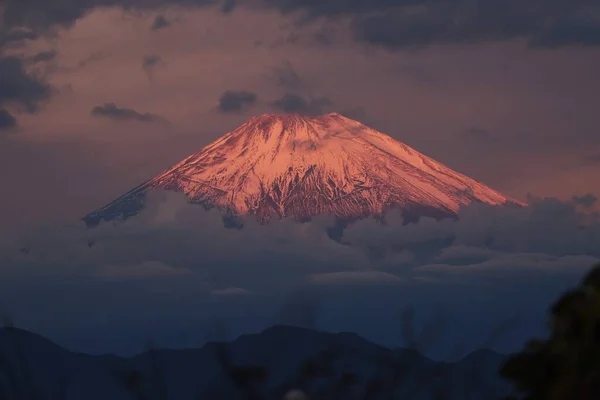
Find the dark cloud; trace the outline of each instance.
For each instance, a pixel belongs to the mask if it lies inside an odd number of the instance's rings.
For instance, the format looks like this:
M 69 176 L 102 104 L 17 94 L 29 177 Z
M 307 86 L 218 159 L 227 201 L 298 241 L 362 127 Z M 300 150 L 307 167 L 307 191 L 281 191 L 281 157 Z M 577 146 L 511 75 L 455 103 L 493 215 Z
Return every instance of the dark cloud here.
M 10 47 L 15 46 L 21 45 L 24 41 L 36 39 L 39 36 L 30 30 L 18 29 L 7 30 L 0 28 L 0 49 L 6 46 Z
M 76 69 L 80 69 L 85 67 L 86 66 L 90 63 L 100 61 L 110 56 L 110 54 L 106 52 L 100 51 L 95 51 L 97 52 L 93 52 L 88 56 L 84 58 L 77 62 Z
M 279 112 L 290 113 L 295 113 L 307 115 L 319 115 L 330 111 L 334 103 L 327 97 L 323 97 L 307 99 L 299 95 L 292 93 L 285 93 L 281 98 L 273 101 L 270 104 L 272 108 Z
M 474 2 L 465 0 L 451 2 L 435 1 L 424 1 L 391 8 L 384 13 L 365 14 L 353 19 L 352 30 L 357 40 L 390 48 L 406 48 L 448 43 L 472 43 L 488 41 L 502 41 L 523 38 L 528 39 L 530 44 L 538 46 L 556 46 L 578 44 L 589 45 L 600 44 L 598 37 L 600 26 L 600 19 L 591 17 L 586 21 L 579 19 L 577 15 L 600 10 L 598 4 L 587 0 L 568 2 L 560 0 L 547 1 L 543 0 L 534 0 L 526 3 L 514 0 L 492 0 L 484 2 Z
M 170 22 L 168 21 L 164 15 L 161 14 L 156 16 L 150 28 L 153 31 L 157 31 L 170 26 Z
M 121 7 L 127 10 L 135 9 L 140 10 L 157 10 L 169 5 L 192 6 L 214 6 L 222 1 L 208 0 L 83 0 L 66 0 L 62 1 L 50 0 L 3 0 L 4 8 L 0 25 L 9 28 L 16 28 L 25 27 L 37 32 L 44 33 L 57 26 L 69 28 L 79 19 L 96 8 L 105 7 Z
M 351 27 L 356 39 L 372 44 L 395 49 L 417 47 L 443 43 L 473 43 L 487 41 L 502 41 L 523 38 L 538 46 L 591 45 L 600 45 L 600 5 L 594 0 L 532 0 L 525 3 L 518 0 L 491 0 L 483 2 L 467 0 L 366 0 L 362 1 L 330 0 L 316 1 L 304 0 L 257 1 L 265 6 L 279 9 L 284 13 L 295 11 L 304 11 L 308 17 L 330 17 L 349 16 L 353 19 Z
M 122 121 L 158 122 L 166 122 L 166 120 L 157 114 L 147 113 L 141 113 L 129 108 L 120 108 L 115 105 L 115 103 L 107 103 L 101 106 L 97 106 L 92 109 L 91 114 L 94 116 L 108 118 L 113 120 Z
M 555 47 L 572 45 L 595 46 L 600 45 L 600 17 L 597 13 L 595 17 L 591 15 L 567 18 L 556 22 L 552 27 L 538 37 L 534 38 L 531 42 L 532 47 Z
M 15 56 L 5 56 L 0 58 L 0 105 L 11 103 L 21 105 L 29 112 L 33 112 L 37 110 L 40 102 L 49 98 L 51 91 L 50 87 L 40 80 L 26 72 L 23 60 Z
M 330 20 L 325 20 L 318 27 L 313 24 L 309 25 L 302 23 L 293 24 L 291 27 L 285 26 L 286 30 L 275 36 L 270 40 L 265 41 L 261 40 L 257 45 L 264 45 L 271 49 L 276 49 L 281 47 L 298 46 L 310 47 L 313 46 L 322 48 L 326 48 L 335 44 L 340 32 L 340 27 L 336 21 Z
M 573 201 L 577 204 L 587 208 L 591 208 L 592 207 L 597 203 L 598 199 L 595 195 L 594 195 L 590 193 L 580 196 L 575 196 L 573 197 Z
M 319 46 L 325 46 L 327 47 L 333 45 L 338 34 L 338 29 L 330 24 L 324 24 L 319 30 L 312 34 L 312 43 Z
M 4 109 L 5 105 L 10 105 L 29 113 L 36 112 L 42 102 L 50 98 L 52 91 L 51 86 L 35 75 L 28 73 L 25 66 L 29 62 L 38 62 L 48 60 L 54 57 L 53 52 L 41 52 L 29 58 L 8 54 L 6 50 L 12 47 L 20 47 L 23 41 L 35 39 L 38 35 L 28 29 L 11 29 L 0 22 L 0 112 L 2 129 L 9 129 L 17 125 L 17 121 L 14 116 Z M 0 11 L 0 19 L 3 15 Z
M 252 92 L 243 90 L 241 91 L 232 91 L 230 90 L 223 93 L 219 99 L 218 110 L 223 113 L 236 113 L 240 112 L 245 108 L 254 104 L 258 99 L 257 94 Z
M 282 97 L 271 102 L 270 106 L 278 112 L 291 113 L 296 113 L 308 115 L 318 115 L 335 111 L 340 113 L 346 116 L 360 121 L 370 126 L 374 126 L 377 123 L 368 116 L 364 107 L 352 107 L 341 109 L 335 106 L 334 102 L 327 96 L 314 96 L 311 83 L 301 75 L 290 61 L 287 60 L 280 65 L 269 67 L 266 79 L 279 87 L 283 88 L 287 91 Z
M 55 58 L 57 54 L 56 50 L 49 50 L 47 51 L 42 51 L 37 53 L 30 58 L 30 61 L 34 63 L 45 62 L 51 61 Z
M 12 29 L 2 34 L 3 39 L 3 43 L 9 42 L 29 40 L 34 40 L 39 36 L 32 31 L 24 29 Z
M 16 118 L 6 110 L 2 108 L 0 108 L 0 132 L 10 130 L 16 127 L 17 123 Z
M 238 4 L 248 4 L 277 9 L 284 13 L 295 11 L 304 11 L 308 17 L 327 17 L 350 16 L 352 20 L 351 29 L 357 40 L 390 48 L 408 48 L 443 43 L 473 43 L 487 41 L 500 41 L 526 38 L 532 46 L 549 47 L 572 45 L 600 45 L 600 6 L 593 0 L 532 0 L 525 5 L 517 0 L 491 0 L 484 2 L 465 0 L 446 1 L 442 0 L 326 0 L 317 2 L 310 0 L 220 0 L 69 0 L 61 3 L 39 0 L 6 0 L 3 25 L 7 27 L 29 27 L 35 32 L 42 32 L 54 26 L 69 27 L 79 18 L 96 7 L 109 6 L 120 6 L 126 9 L 153 10 L 169 5 L 205 6 L 218 5 L 223 13 L 231 12 Z M 151 30 L 160 30 L 170 24 L 162 14 L 157 16 L 151 26 Z M 333 33 L 325 29 L 314 38 L 317 43 L 329 44 Z
M 91 63 L 99 62 L 109 57 L 111 53 L 104 51 L 94 51 L 87 56 L 83 58 L 78 61 L 73 65 L 69 66 L 62 66 L 54 67 L 54 71 L 71 72 L 79 71 L 84 68 Z
M 150 82 L 153 82 L 154 76 L 154 71 L 155 67 L 164 62 L 160 55 L 145 55 L 142 60 L 142 67 L 147 75 Z
M 142 64 L 142 68 L 145 69 L 151 69 L 157 65 L 161 62 L 162 62 L 162 58 L 158 55 L 145 55 L 143 58 Z
M 526 38 L 533 46 L 600 45 L 600 6 L 596 0 L 531 0 L 525 3 L 519 0 L 490 0 L 486 1 L 458 0 L 324 0 L 320 1 L 306 0 L 91 0 L 68 0 L 59 2 L 43 0 L 6 0 L 1 24 L 8 28 L 25 27 L 37 32 L 43 32 L 54 26 L 70 27 L 78 19 L 94 8 L 108 6 L 120 6 L 126 9 L 155 10 L 170 5 L 201 6 L 218 6 L 223 13 L 231 12 L 238 4 L 279 9 L 283 13 L 303 10 L 308 18 L 349 16 L 353 20 L 351 27 L 356 39 L 365 42 L 390 48 L 401 48 L 416 47 L 442 43 L 473 43 L 487 41 L 500 41 Z M 159 14 L 151 27 L 163 28 L 168 21 Z M 328 36 L 326 31 L 317 40 L 327 44 Z
M 221 11 L 226 14 L 232 12 L 236 6 L 237 4 L 237 0 L 223 0 L 222 3 L 221 7 Z

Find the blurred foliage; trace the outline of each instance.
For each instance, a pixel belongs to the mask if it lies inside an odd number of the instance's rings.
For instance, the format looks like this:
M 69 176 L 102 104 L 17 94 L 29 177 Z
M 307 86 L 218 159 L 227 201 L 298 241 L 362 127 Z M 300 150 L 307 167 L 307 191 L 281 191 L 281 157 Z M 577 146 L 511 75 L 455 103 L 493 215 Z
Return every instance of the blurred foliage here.
M 584 278 L 578 287 L 565 293 L 550 309 L 549 334 L 548 338 L 529 341 L 523 350 L 511 356 L 500 369 L 500 376 L 514 383 L 514 394 L 508 399 L 535 400 L 583 400 L 600 399 L 600 264 L 596 264 Z

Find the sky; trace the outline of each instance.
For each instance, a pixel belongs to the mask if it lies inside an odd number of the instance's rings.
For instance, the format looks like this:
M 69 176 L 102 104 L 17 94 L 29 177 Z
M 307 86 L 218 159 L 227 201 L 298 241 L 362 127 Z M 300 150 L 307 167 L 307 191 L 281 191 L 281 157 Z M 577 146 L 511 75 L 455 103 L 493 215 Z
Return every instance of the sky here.
M 320 0 L 2 0 L 0 18 L 0 176 L 4 190 L 0 199 L 0 239 L 6 244 L 0 306 L 22 316 L 25 324 L 85 350 L 126 350 L 142 336 L 152 316 L 141 313 L 149 301 L 177 327 L 206 299 L 192 296 L 198 289 L 186 273 L 203 271 L 204 293 L 230 298 L 256 292 L 289 296 L 276 287 L 296 288 L 297 284 L 282 285 L 287 275 L 258 284 L 234 268 L 251 270 L 254 277 L 277 276 L 275 264 L 299 264 L 303 248 L 315 269 L 288 274 L 314 288 L 344 279 L 375 282 L 363 290 L 373 308 L 378 302 L 367 294 L 381 281 L 412 282 L 426 273 L 446 282 L 459 275 L 495 283 L 500 297 L 540 280 L 538 309 L 597 260 L 600 243 L 597 216 L 600 181 L 600 7 L 595 0 L 500 0 Z M 256 235 L 265 238 L 248 257 L 223 260 L 213 253 L 215 271 L 198 265 L 210 263 L 186 240 L 178 244 L 164 238 L 168 231 L 212 240 L 206 230 L 190 227 L 178 215 L 190 212 L 177 198 L 156 201 L 160 223 L 149 217 L 135 225 L 104 230 L 109 248 L 87 245 L 90 234 L 76 226 L 78 219 L 240 125 L 249 117 L 271 112 L 323 113 L 336 111 L 384 132 L 429 156 L 508 195 L 535 203 L 528 212 L 508 214 L 469 208 L 465 224 L 443 228 L 430 222 L 417 225 L 431 254 L 419 259 L 421 246 L 403 244 L 407 252 L 371 260 L 366 242 L 385 234 L 394 236 L 386 246 L 406 234 L 375 229 L 367 223 L 353 229 L 361 256 L 322 237 L 306 239 L 305 229 L 322 225 L 270 227 Z M 96 347 L 93 340 L 81 337 L 93 327 L 99 331 L 133 320 L 134 311 L 141 321 L 123 341 Z M 443 294 L 463 293 L 450 283 L 442 289 L 404 289 L 402 297 L 415 290 L 425 308 L 433 305 L 429 290 L 443 303 Z M 140 285 L 120 276 L 130 267 L 132 276 L 176 275 L 171 286 L 162 287 L 151 279 Z M 106 291 L 114 294 L 114 299 L 94 320 L 85 310 L 96 309 Z M 275 243 L 287 241 L 296 244 L 268 262 L 259 257 L 276 251 Z M 42 319 L 38 301 L 54 310 L 53 321 Z M 473 235 L 501 236 L 492 244 L 473 242 Z M 151 294 L 170 290 L 182 294 L 175 301 Z M 247 240 L 229 232 L 216 235 L 224 241 Z M 153 251 L 151 241 L 161 239 L 171 245 Z M 135 293 L 138 297 L 117 311 L 116 304 Z M 468 285 L 474 298 L 489 296 Z M 25 245 L 39 253 L 13 252 Z M 228 299 L 223 306 L 243 315 Z M 255 305 L 267 315 L 265 298 Z M 339 289 L 338 304 L 350 296 Z M 443 259 L 454 251 L 460 262 Z M 584 235 L 576 228 L 584 223 L 589 231 Z M 80 298 L 82 305 L 74 304 L 67 295 Z M 76 314 L 80 327 L 67 316 Z M 472 271 L 474 264 L 489 272 Z M 173 333 L 170 344 L 182 339 Z M 510 314 L 508 305 L 498 315 Z M 405 266 L 401 273 L 393 265 Z

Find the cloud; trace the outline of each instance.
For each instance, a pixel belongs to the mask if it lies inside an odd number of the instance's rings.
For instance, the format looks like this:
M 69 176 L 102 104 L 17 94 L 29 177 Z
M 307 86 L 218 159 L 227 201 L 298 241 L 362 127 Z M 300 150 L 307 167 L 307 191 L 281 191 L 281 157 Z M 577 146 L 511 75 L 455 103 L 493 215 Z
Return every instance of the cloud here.
M 38 36 L 36 33 L 26 29 L 17 29 L 8 30 L 4 29 L 0 30 L 0 49 L 6 46 L 9 47 L 22 45 L 24 41 L 31 40 L 35 40 Z
M 236 6 L 237 4 L 237 0 L 223 0 L 222 3 L 221 7 L 221 11 L 226 14 L 232 12 Z
M 580 196 L 575 196 L 574 195 L 573 200 L 575 204 L 582 205 L 583 207 L 590 208 L 594 206 L 597 203 L 598 199 L 595 195 L 594 195 L 590 193 Z
M 563 290 L 577 281 L 591 264 L 600 259 L 600 219 L 586 219 L 575 203 L 548 199 L 537 200 L 526 208 L 498 208 L 477 204 L 462 209 L 459 221 L 436 221 L 427 218 L 404 226 L 400 215 L 390 214 L 383 223 L 368 218 L 349 225 L 340 241 L 331 240 L 325 231 L 335 222 L 326 216 L 303 224 L 287 220 L 260 225 L 249 219 L 243 229 L 225 229 L 219 212 L 190 204 L 185 196 L 167 191 L 150 194 L 146 208 L 140 215 L 121 222 L 100 224 L 96 229 L 86 229 L 83 223 L 46 226 L 0 244 L 0 304 L 25 325 L 34 322 L 39 329 L 67 330 L 72 318 L 83 328 L 101 331 L 90 314 L 108 313 L 123 326 L 114 329 L 129 329 L 129 335 L 106 335 L 120 338 L 119 348 L 129 348 L 150 329 L 170 338 L 169 345 L 182 346 L 177 328 L 197 320 L 200 325 L 216 314 L 242 332 L 270 321 L 291 293 L 305 293 L 305 297 L 319 302 L 323 319 L 316 326 L 323 329 L 354 330 L 374 340 L 388 329 L 395 312 L 409 302 L 425 313 L 441 305 L 458 321 L 449 335 L 466 335 L 474 340 L 488 324 L 518 310 L 542 326 L 545 307 Z M 44 312 L 55 316 L 52 321 L 43 319 L 39 309 L 29 307 L 32 293 L 45 305 Z M 531 326 L 519 340 L 533 334 Z M 393 340 L 392 336 L 378 337 L 382 340 Z M 536 281 L 533 297 L 531 281 Z M 373 247 L 379 256 L 372 257 Z
M 365 284 L 369 285 L 378 284 L 395 284 L 402 283 L 403 279 L 395 275 L 379 271 L 374 271 L 367 270 L 363 271 L 348 271 L 317 274 L 313 274 L 309 276 L 310 282 L 321 285 L 358 285 Z
M 290 90 L 306 90 L 309 86 L 305 79 L 298 73 L 290 61 L 286 61 L 280 66 L 274 66 L 269 68 L 268 78 L 274 81 L 276 85 L 283 87 Z
M 220 296 L 232 296 L 247 295 L 252 293 L 242 288 L 236 287 L 229 287 L 227 288 L 214 290 L 211 292 L 213 295 Z
M 29 60 L 33 63 L 47 62 L 52 60 L 56 58 L 57 52 L 56 50 L 48 50 L 46 51 L 42 51 L 35 54 Z
M 291 93 L 285 93 L 282 97 L 271 102 L 270 106 L 279 112 L 288 113 L 296 113 L 308 115 L 318 115 L 326 113 L 333 106 L 333 102 L 327 97 L 323 97 L 307 99 L 297 94 Z
M 129 108 L 118 108 L 115 103 L 107 103 L 103 105 L 94 107 L 91 112 L 92 116 L 102 117 L 118 121 L 125 121 L 156 122 L 167 122 L 164 118 L 156 114 L 148 113 L 141 113 Z
M 143 69 L 147 70 L 151 69 L 157 65 L 161 62 L 162 62 L 162 58 L 158 55 L 145 55 L 143 58 L 142 65 Z
M 341 109 L 334 107 L 334 102 L 327 96 L 314 96 L 311 83 L 301 75 L 289 60 L 280 65 L 270 67 L 266 77 L 270 82 L 274 82 L 275 85 L 286 89 L 286 93 L 282 97 L 271 102 L 270 106 L 278 112 L 291 113 L 298 113 L 308 115 L 318 115 L 334 111 L 372 126 L 375 122 L 368 116 L 366 110 L 362 107 L 353 107 Z
M 302 0 L 259 2 L 264 6 L 277 9 L 284 13 L 303 10 L 309 18 L 325 17 L 334 18 L 350 16 L 352 20 L 351 29 L 355 38 L 360 41 L 393 49 L 402 49 L 449 43 L 470 43 L 527 39 L 532 46 L 549 47 L 572 45 L 587 45 L 592 46 L 600 44 L 600 5 L 590 0 L 578 0 L 567 2 L 560 0 L 532 0 L 525 6 L 519 0 L 492 0 L 484 2 L 473 2 L 469 0 L 444 1 L 436 0 L 401 1 L 377 0 L 366 2 L 350 2 L 342 0 L 333 0 L 318 2 Z
M 33 113 L 38 111 L 40 104 L 49 99 L 52 93 L 52 87 L 40 78 L 27 72 L 25 62 L 23 58 L 12 55 L 6 55 L 3 46 L 13 41 L 32 38 L 26 33 L 20 34 L 4 35 L 0 31 L 0 130 L 5 130 L 14 128 L 17 124 L 16 118 L 3 107 L 11 106 L 27 113 Z M 48 57 L 48 54 L 42 57 Z
M 6 110 L 2 108 L 0 108 L 0 132 L 3 131 L 11 130 L 17 126 L 17 122 L 15 117 Z
M 276 9 L 282 13 L 304 12 L 303 21 L 324 17 L 333 21 L 343 17 L 351 18 L 351 29 L 356 40 L 375 45 L 398 49 L 448 43 L 470 43 L 527 39 L 532 47 L 552 47 L 574 45 L 595 46 L 600 44 L 600 7 L 594 0 L 532 0 L 525 6 L 518 0 L 490 0 L 483 3 L 466 0 L 447 1 L 437 0 L 398 1 L 384 0 L 359 1 L 327 0 L 317 2 L 308 0 L 220 0 L 158 0 L 154 1 L 138 0 L 73 0 L 59 5 L 42 0 L 21 1 L 17 0 L 7 0 L 1 23 L 8 28 L 26 27 L 35 32 L 45 32 L 56 26 L 70 28 L 75 21 L 96 8 L 114 6 L 129 10 L 154 11 L 168 6 L 217 7 L 225 14 L 244 6 L 256 8 Z M 151 27 L 154 31 L 163 28 L 168 24 L 163 15 L 157 15 Z M 326 44 L 329 35 L 325 31 L 318 39 Z
M 28 28 L 36 32 L 46 32 L 55 27 L 71 28 L 76 21 L 95 9 L 114 6 L 129 10 L 149 11 L 158 10 L 170 5 L 179 6 L 194 6 L 198 7 L 213 6 L 220 2 L 212 0 L 160 0 L 156 1 L 138 0 L 75 0 L 59 3 L 42 0 L 33 0 L 25 2 L 17 0 L 7 0 L 4 5 L 4 11 L 2 15 L 2 26 L 9 29 L 23 27 Z
M 178 276 L 188 276 L 194 274 L 188 269 L 175 268 L 160 262 L 154 261 L 146 261 L 139 264 L 133 265 L 110 265 L 103 268 L 98 272 L 98 277 L 112 279 L 138 279 L 157 278 L 164 279 L 165 277 Z
M 86 57 L 77 62 L 76 69 L 79 69 L 83 68 L 89 64 L 95 62 L 100 61 L 107 58 L 110 54 L 106 52 L 102 51 L 95 51 L 90 54 Z
M 51 94 L 51 87 L 43 81 L 32 75 L 27 73 L 23 60 L 15 56 L 4 56 L 0 54 L 0 106 L 4 106 L 10 104 L 21 108 L 27 112 L 32 113 L 38 110 L 40 103 L 48 99 Z
M 600 226 L 597 220 L 591 225 L 586 224 L 586 215 L 578 211 L 576 205 L 569 201 L 563 202 L 550 198 L 534 200 L 530 207 L 516 208 L 497 208 L 476 204 L 466 207 L 460 211 L 460 222 L 424 220 L 420 223 L 400 228 L 400 216 L 394 213 L 389 214 L 390 223 L 381 229 L 370 229 L 368 237 L 356 237 L 352 236 L 366 231 L 360 229 L 352 230 L 350 236 L 344 238 L 351 243 L 357 242 L 385 248 L 392 245 L 398 248 L 412 247 L 419 243 L 429 244 L 431 249 L 440 250 L 451 245 L 459 245 L 484 248 L 502 253 L 536 253 L 563 256 L 581 254 L 600 256 L 600 248 L 596 248 L 600 240 Z M 360 221 L 356 225 L 370 223 Z
M 449 264 L 468 265 L 486 261 L 498 255 L 499 253 L 488 248 L 464 245 L 452 245 L 442 249 L 436 257 L 436 261 L 443 262 Z
M 237 91 L 228 90 L 221 95 L 217 109 L 223 113 L 239 113 L 244 109 L 254 104 L 258 99 L 257 93 L 252 92 L 243 90 Z
M 319 115 L 333 110 L 334 103 L 329 97 L 325 96 L 317 97 L 313 95 L 312 85 L 298 72 L 290 61 L 285 61 L 282 65 L 269 68 L 269 72 L 266 77 L 278 86 L 287 89 L 281 98 L 276 99 L 268 104 L 277 112 L 288 113 L 297 113 L 307 115 Z M 353 112 L 347 109 L 348 113 Z
M 558 20 L 546 31 L 539 36 L 533 39 L 530 44 L 537 47 L 557 47 L 573 45 L 592 46 L 596 46 L 600 45 L 600 17 L 598 13 L 598 6 L 596 6 L 595 15 L 591 13 L 588 15 L 583 14 L 585 10 L 581 10 L 581 14 L 577 15 L 569 15 Z M 592 9 L 587 11 L 594 11 Z
M 145 55 L 142 60 L 142 68 L 146 73 L 150 82 L 153 82 L 154 76 L 154 70 L 159 64 L 163 63 L 162 57 L 158 55 Z
M 504 274 L 512 268 L 510 276 L 521 273 L 529 274 L 533 271 L 543 273 L 564 272 L 568 270 L 571 272 L 578 269 L 583 273 L 592 265 L 598 262 L 600 259 L 596 257 L 584 255 L 570 256 L 553 256 L 545 254 L 530 253 L 521 253 L 517 254 L 500 254 L 492 259 L 476 263 L 468 263 L 459 265 L 445 264 L 435 264 L 419 266 L 415 269 L 420 272 L 432 272 L 450 274 L 482 274 L 489 276 L 490 274 L 498 272 Z
M 152 31 L 157 31 L 168 27 L 171 25 L 164 15 L 160 14 L 155 17 L 155 18 L 153 22 L 150 27 L 151 32 Z

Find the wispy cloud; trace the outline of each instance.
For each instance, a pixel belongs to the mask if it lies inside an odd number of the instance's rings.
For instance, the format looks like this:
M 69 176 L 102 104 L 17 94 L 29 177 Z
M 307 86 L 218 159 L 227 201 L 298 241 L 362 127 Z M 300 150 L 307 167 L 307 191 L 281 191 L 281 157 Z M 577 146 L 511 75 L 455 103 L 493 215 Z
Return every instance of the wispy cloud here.
M 156 16 L 151 25 L 150 28 L 152 31 L 156 31 L 169 27 L 171 24 L 166 18 L 164 15 L 160 14 Z
M 94 107 L 91 111 L 91 115 L 111 119 L 117 121 L 135 121 L 153 123 L 159 122 L 162 123 L 168 122 L 164 118 L 156 114 L 150 113 L 141 113 L 135 110 L 128 108 L 120 108 L 114 103 L 106 103 L 103 105 Z
M 238 113 L 256 103 L 258 99 L 258 95 L 256 93 L 244 90 L 234 91 L 236 90 L 228 90 L 223 93 L 220 98 L 217 109 L 223 113 Z

